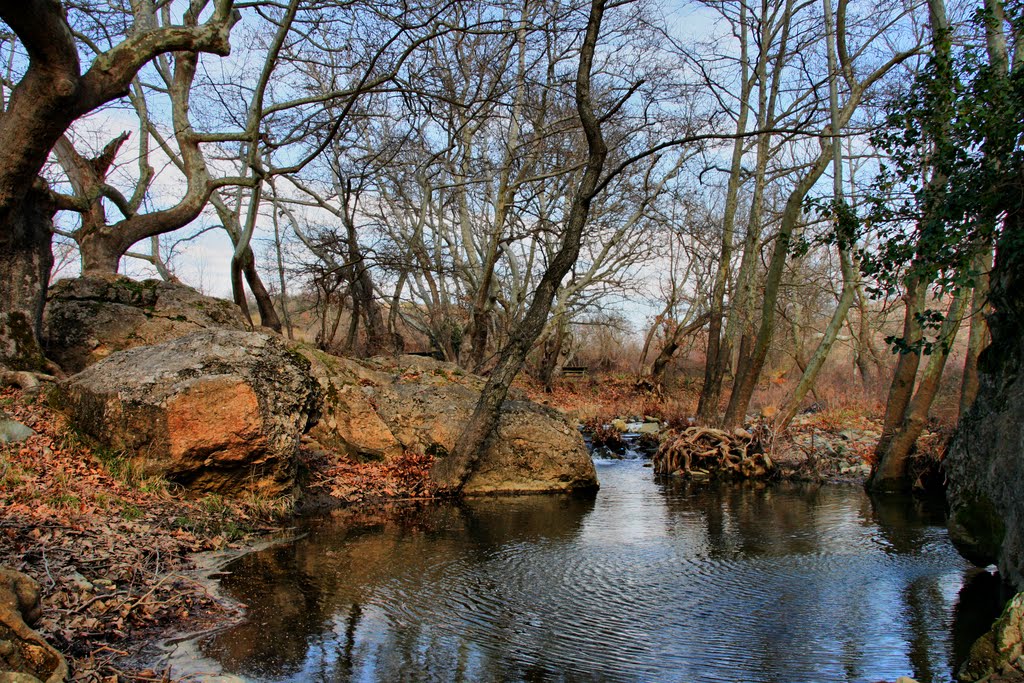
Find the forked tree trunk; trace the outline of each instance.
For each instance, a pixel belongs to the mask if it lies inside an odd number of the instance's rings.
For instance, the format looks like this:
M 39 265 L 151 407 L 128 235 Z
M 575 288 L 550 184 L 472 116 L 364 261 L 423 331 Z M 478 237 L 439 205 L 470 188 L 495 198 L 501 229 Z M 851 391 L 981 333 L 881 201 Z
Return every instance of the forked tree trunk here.
M 930 355 L 917 389 L 908 405 L 902 421 L 887 442 L 886 450 L 879 453 L 879 461 L 868 482 L 868 487 L 874 491 L 908 491 L 912 483 L 907 475 L 910 456 L 927 420 L 930 409 L 938 389 L 942 374 L 963 315 L 968 297 L 967 290 L 960 290 L 951 301 L 938 337 L 938 346 Z
M 682 342 L 686 337 L 700 329 L 711 320 L 710 314 L 703 314 L 689 324 L 677 326 L 672 335 L 667 341 L 652 365 L 650 380 L 651 386 L 656 387 L 660 386 L 664 380 L 664 375 L 668 366 Z
M 0 366 L 13 370 L 42 371 L 47 364 L 41 345 L 42 316 L 53 257 L 51 249 L 54 207 L 50 200 L 48 191 L 39 180 L 20 202 L 8 211 L 6 224 L 0 230 Z

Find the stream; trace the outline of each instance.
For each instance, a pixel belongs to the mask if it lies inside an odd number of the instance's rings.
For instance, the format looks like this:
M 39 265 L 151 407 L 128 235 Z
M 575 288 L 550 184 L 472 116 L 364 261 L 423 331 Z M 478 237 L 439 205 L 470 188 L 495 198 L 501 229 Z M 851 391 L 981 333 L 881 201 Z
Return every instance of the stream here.
M 175 673 L 205 680 L 293 681 L 708 681 L 780 682 L 883 681 L 907 674 L 920 682 L 949 681 L 971 642 L 989 626 L 1001 607 L 997 578 L 963 561 L 948 541 L 940 507 L 903 497 L 869 498 L 859 487 L 785 484 L 739 484 L 693 487 L 679 481 L 655 480 L 641 460 L 596 460 L 602 490 L 595 497 L 543 496 L 480 499 L 457 504 L 425 504 L 376 512 L 340 511 L 304 520 L 301 540 L 245 555 L 226 567 L 219 580 L 223 593 L 249 606 L 245 622 L 205 637 L 179 643 L 171 658 Z

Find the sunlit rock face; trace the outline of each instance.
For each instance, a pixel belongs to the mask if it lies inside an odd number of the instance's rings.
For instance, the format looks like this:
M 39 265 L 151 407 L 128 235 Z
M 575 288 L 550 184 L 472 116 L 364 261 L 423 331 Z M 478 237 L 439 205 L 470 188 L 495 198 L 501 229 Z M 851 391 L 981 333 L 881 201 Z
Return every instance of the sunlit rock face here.
M 291 488 L 300 436 L 316 422 L 321 399 L 318 385 L 309 376 L 309 361 L 288 349 L 281 337 L 259 333 L 221 330 L 195 333 L 166 343 L 119 352 L 72 377 L 61 388 L 59 398 L 75 425 L 106 448 L 126 453 L 145 474 L 159 476 L 197 490 L 233 495 L 247 491 L 273 496 Z
M 110 449 L 127 452 L 144 471 L 197 489 L 232 494 L 248 490 L 277 494 L 291 487 L 296 444 L 305 430 L 327 455 L 388 461 L 410 451 L 446 458 L 473 411 L 485 380 L 454 365 L 412 356 L 363 360 L 336 357 L 299 344 L 288 346 L 279 336 L 247 332 L 239 309 L 230 302 L 206 297 L 183 285 L 152 280 L 138 282 L 119 276 L 81 278 L 57 283 L 47 308 L 47 349 L 68 372 L 81 372 L 64 385 L 64 400 L 75 425 Z M 511 391 L 495 438 L 463 489 L 466 494 L 553 492 L 597 488 L 596 472 L 578 431 L 558 412 L 528 401 L 520 392 Z
M 48 356 L 69 373 L 78 372 L 117 351 L 165 342 L 205 329 L 222 329 L 245 330 L 246 325 L 239 308 L 231 302 L 206 296 L 184 285 L 156 280 L 136 281 L 120 275 L 99 276 L 95 275 L 58 281 L 49 291 L 44 322 L 44 344 Z
M 321 422 L 309 434 L 326 449 L 365 459 L 388 459 L 408 450 L 447 458 L 478 401 L 484 380 L 451 364 L 414 356 L 362 360 L 342 359 L 305 347 L 297 348 L 311 361 L 311 371 L 320 385 L 324 399 Z M 516 391 L 505 404 L 497 433 L 463 488 L 465 495 L 555 492 L 597 488 L 596 472 L 580 434 L 562 414 L 527 400 Z

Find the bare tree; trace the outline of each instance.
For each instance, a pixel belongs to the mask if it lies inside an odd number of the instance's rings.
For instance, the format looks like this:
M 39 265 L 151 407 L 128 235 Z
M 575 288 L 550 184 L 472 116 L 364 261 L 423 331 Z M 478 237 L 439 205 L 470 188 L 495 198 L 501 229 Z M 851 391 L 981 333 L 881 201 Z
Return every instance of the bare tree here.
M 0 6 L 0 18 L 11 28 L 23 44 L 28 57 L 27 66 L 11 92 L 0 121 L 0 319 L 0 363 L 21 369 L 44 365 L 38 341 L 51 262 L 52 218 L 58 204 L 39 174 L 55 144 L 74 121 L 106 103 L 124 95 L 138 71 L 158 54 L 209 52 L 226 56 L 230 49 L 229 34 L 238 17 L 232 10 L 232 0 L 193 1 L 184 14 L 184 23 L 156 28 L 137 26 L 125 38 L 97 56 L 83 74 L 77 44 L 63 5 L 52 0 L 32 0 Z M 198 22 L 199 15 L 212 4 L 213 10 L 206 22 Z

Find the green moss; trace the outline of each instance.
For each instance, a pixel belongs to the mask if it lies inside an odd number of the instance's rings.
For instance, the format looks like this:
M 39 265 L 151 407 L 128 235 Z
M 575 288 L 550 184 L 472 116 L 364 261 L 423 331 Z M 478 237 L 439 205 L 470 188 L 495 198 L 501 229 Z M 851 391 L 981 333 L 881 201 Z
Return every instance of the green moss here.
M 133 503 L 125 501 L 121 506 L 121 516 L 127 521 L 133 521 L 139 519 L 143 516 L 143 511 L 138 506 Z
M 296 364 L 300 368 L 305 372 L 309 372 L 312 366 L 310 360 L 301 352 L 296 348 L 287 345 L 285 352 Z

